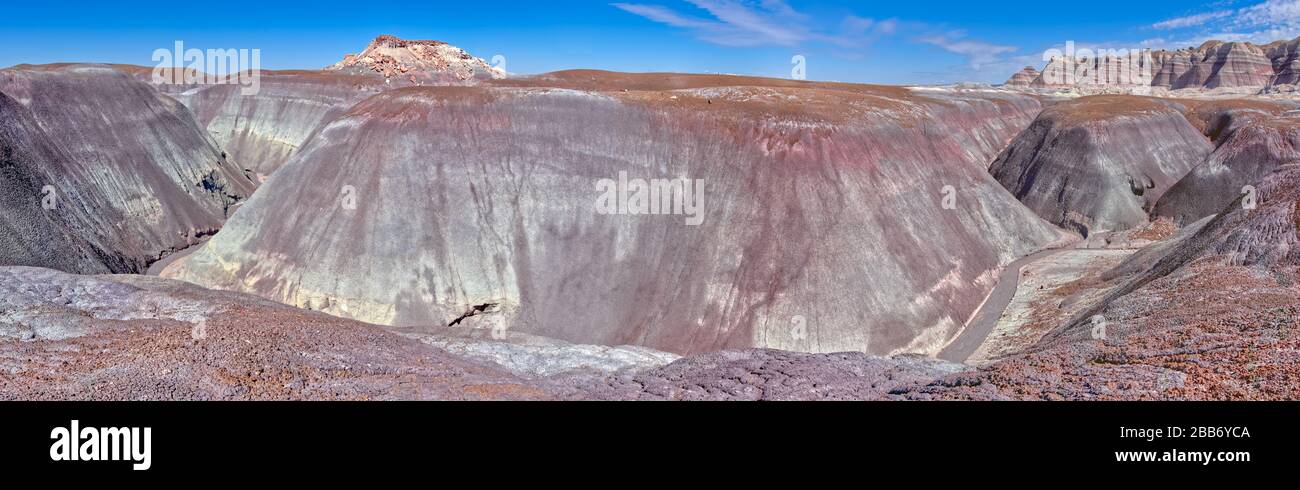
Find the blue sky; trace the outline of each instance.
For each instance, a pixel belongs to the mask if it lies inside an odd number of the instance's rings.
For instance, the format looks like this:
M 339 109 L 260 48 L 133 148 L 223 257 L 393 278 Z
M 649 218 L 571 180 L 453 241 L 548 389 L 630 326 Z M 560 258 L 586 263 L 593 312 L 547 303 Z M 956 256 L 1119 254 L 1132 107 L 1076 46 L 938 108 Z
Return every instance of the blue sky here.
M 482 58 L 505 55 L 509 72 L 527 74 L 570 68 L 721 73 L 789 77 L 792 55 L 804 55 L 809 79 L 898 84 L 968 81 L 1000 82 L 1026 64 L 1039 65 L 1043 51 L 1073 41 L 1082 46 L 1129 48 L 1185 47 L 1211 38 L 1258 41 L 1300 37 L 1300 0 L 1094 0 L 1074 2 L 876 1 L 726 0 L 659 0 L 512 2 L 481 0 L 403 2 L 263 1 L 224 0 L 220 2 L 88 2 L 74 1 L 9 3 L 0 19 L 0 66 L 63 61 L 91 61 L 153 65 L 152 52 L 182 39 L 189 48 L 258 48 L 264 69 L 321 68 L 360 50 L 377 34 L 448 41 Z

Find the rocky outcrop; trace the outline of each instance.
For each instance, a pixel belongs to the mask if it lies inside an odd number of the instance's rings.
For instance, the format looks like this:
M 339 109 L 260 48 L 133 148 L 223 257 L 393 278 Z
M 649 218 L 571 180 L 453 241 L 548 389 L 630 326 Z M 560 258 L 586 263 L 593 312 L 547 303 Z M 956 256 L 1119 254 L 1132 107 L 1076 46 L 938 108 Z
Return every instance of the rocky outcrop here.
M 1033 67 L 1025 67 L 1025 68 L 1013 75 L 1004 85 L 1010 87 L 1028 87 L 1032 85 L 1034 81 L 1040 77 L 1040 72 Z
M 440 41 L 406 40 L 387 35 L 381 35 L 372 41 L 364 51 L 356 55 L 346 55 L 343 61 L 326 68 L 327 71 L 338 71 L 346 73 L 379 75 L 386 79 L 418 85 L 458 84 L 476 80 L 505 78 L 506 72 L 482 59 L 474 57 L 464 50 Z
M 993 91 L 910 90 L 895 88 L 732 77 L 566 72 L 478 87 L 403 88 L 372 97 L 321 129 L 207 245 L 163 273 L 207 286 L 248 292 L 341 316 L 392 325 L 447 324 L 478 305 L 499 304 L 511 330 L 584 344 L 639 345 L 684 354 L 734 347 L 775 347 L 801 351 L 932 352 L 952 337 L 983 298 L 1000 266 L 1062 238 L 1059 232 L 1027 211 L 987 175 L 986 163 L 1040 109 L 1035 99 Z M 639 205 L 602 192 L 604 183 L 663 178 L 671 197 L 678 177 L 699 183 L 699 209 L 661 207 L 662 215 L 637 214 Z
M 66 224 L 91 247 L 110 271 L 143 271 L 147 264 L 175 250 L 191 245 L 220 228 L 231 205 L 251 195 L 255 184 L 224 157 L 211 138 L 197 126 L 187 108 L 116 68 L 100 65 L 22 65 L 0 71 L 0 92 L 22 106 L 8 109 L 16 125 L 26 127 L 23 144 L 35 145 L 42 167 L 39 182 L 52 188 Z M 17 261 L 19 263 L 82 270 L 66 263 Z M 25 195 L 18 199 L 39 201 L 43 196 Z M 18 121 L 30 118 L 31 125 Z
M 1093 96 L 1049 106 L 990 166 L 990 173 L 1027 206 L 1049 221 L 1084 235 L 1100 230 L 1123 230 L 1147 223 L 1149 211 L 1159 198 L 1194 166 L 1203 161 L 1213 148 L 1209 140 L 1196 130 L 1180 112 L 1181 106 L 1153 99 L 1128 96 Z

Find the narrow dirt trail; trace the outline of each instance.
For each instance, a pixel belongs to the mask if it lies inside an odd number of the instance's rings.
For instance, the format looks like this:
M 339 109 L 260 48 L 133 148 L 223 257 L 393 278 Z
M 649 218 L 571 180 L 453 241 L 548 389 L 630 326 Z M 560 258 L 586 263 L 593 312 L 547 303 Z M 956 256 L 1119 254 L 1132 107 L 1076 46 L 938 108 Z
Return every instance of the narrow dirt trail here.
M 207 240 L 205 239 L 193 245 L 177 251 L 150 265 L 145 274 L 149 276 L 160 276 L 163 270 L 168 266 L 176 261 L 181 259 L 193 253 L 206 244 Z
M 1054 254 L 1069 250 L 1069 248 L 1045 250 L 1026 256 L 1008 265 L 1001 273 L 997 284 L 976 313 L 959 335 L 940 352 L 937 357 L 944 360 L 961 363 L 966 361 L 982 344 L 995 327 L 1014 297 L 1020 282 L 1020 272 L 1024 267 Z
M 1015 297 L 1021 282 L 1021 273 L 1024 268 L 1041 260 L 1060 253 L 1084 250 L 1092 250 L 1097 248 L 1113 250 L 1126 249 L 1106 246 L 1095 247 L 1096 244 L 1106 244 L 1114 236 L 1114 232 L 1101 232 L 1072 245 L 1039 251 L 1011 263 L 1000 273 L 998 283 L 960 334 L 936 356 L 940 359 L 955 362 L 965 363 L 979 348 L 996 327 Z

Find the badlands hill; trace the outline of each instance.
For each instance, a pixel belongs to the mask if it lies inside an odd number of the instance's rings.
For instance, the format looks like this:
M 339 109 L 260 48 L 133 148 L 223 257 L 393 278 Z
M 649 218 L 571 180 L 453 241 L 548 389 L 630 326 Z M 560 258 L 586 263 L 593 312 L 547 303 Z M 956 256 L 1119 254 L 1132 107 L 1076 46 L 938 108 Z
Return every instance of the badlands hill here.
M 992 175 L 1039 215 L 1059 226 L 1086 235 L 1095 230 L 1123 230 L 1147 223 L 1149 211 L 1166 191 L 1209 155 L 1213 148 L 1212 143 L 1187 120 L 1178 104 L 1158 99 L 1110 95 L 1083 98 L 1060 103 L 1045 109 L 1025 132 L 1021 133 L 990 167 Z
M 1103 94 L 1056 103 L 1043 110 L 1029 128 L 1018 136 L 991 164 L 989 172 L 1031 209 L 1052 223 L 1085 236 L 1098 231 L 1120 231 L 1143 227 L 1154 219 L 1167 218 L 1182 226 L 1219 212 L 1261 179 L 1300 156 L 1296 152 L 1296 102 L 1281 100 L 1224 99 L 1175 99 Z
M 1297 104 L 1287 101 L 1262 101 L 1246 105 L 1236 102 L 1221 101 L 1200 104 L 1192 108 L 1190 120 L 1203 123 L 1204 131 L 1216 146 L 1214 152 L 1203 162 L 1197 165 L 1160 199 L 1152 213 L 1158 216 L 1166 216 L 1181 224 L 1187 224 L 1216 213 L 1242 193 L 1249 186 L 1253 186 L 1285 165 L 1300 162 L 1300 127 L 1295 120 Z
M 59 221 L 76 238 L 51 247 L 73 244 L 84 252 L 62 256 L 57 260 L 26 260 L 22 263 L 78 271 L 99 270 L 98 261 L 105 271 L 140 272 L 150 263 L 218 231 L 232 206 L 251 195 L 257 185 L 233 163 L 206 132 L 196 124 L 188 108 L 119 69 L 104 65 L 21 65 L 0 71 L 0 94 L 11 136 L 7 151 L 31 162 L 23 179 L 35 180 L 6 198 L 39 203 L 50 194 L 29 192 L 51 186 L 56 204 L 43 220 Z M 38 250 L 30 251 L 40 255 L 57 249 Z
M 239 85 L 229 84 L 188 87 L 160 87 L 191 110 L 197 123 L 206 129 L 233 161 L 263 180 L 274 172 L 298 150 L 321 124 L 336 118 L 357 102 L 389 88 L 383 79 L 374 76 L 306 71 L 262 71 L 258 93 L 244 94 Z
M 1180 49 L 1151 51 L 1149 58 L 1138 62 L 1142 73 L 1150 77 L 1141 83 L 1128 68 L 1128 58 L 1097 54 L 1090 58 L 1078 55 L 1056 57 L 1048 61 L 1040 72 L 1030 67 L 1012 76 L 1005 86 L 1024 88 L 1074 88 L 1090 92 L 1132 91 L 1136 88 L 1153 88 L 1167 90 L 1187 90 L 1199 92 L 1240 93 L 1291 93 L 1300 88 L 1300 38 L 1261 45 L 1245 42 L 1208 41 L 1199 46 Z
M 121 260 L 115 260 L 91 230 L 92 220 L 77 208 L 65 208 L 63 213 L 56 212 L 57 198 L 57 191 L 48 187 L 49 175 L 58 173 L 59 166 L 69 160 L 39 128 L 22 105 L 0 93 L 0 232 L 0 261 L 7 265 L 25 265 L 51 267 L 80 273 L 100 273 L 112 270 L 129 271 L 129 265 Z
M 1035 81 L 1042 75 L 1036 68 L 1029 66 L 1014 74 L 1006 81 L 1004 85 L 1010 87 L 1017 87 L 1024 88 L 1032 86 Z
M 724 76 L 566 71 L 529 77 L 478 76 L 481 61 L 446 44 L 380 38 L 362 53 L 326 70 L 265 72 L 256 95 L 223 85 L 151 85 L 145 68 L 102 65 L 19 66 L 0 71 L 0 364 L 0 398 L 201 399 L 1031 399 L 1294 399 L 1300 396 L 1300 371 L 1294 369 L 1300 299 L 1300 185 L 1295 167 L 1295 104 L 1282 97 L 1202 97 L 1197 88 L 1173 98 L 1102 96 L 1071 99 L 1023 90 L 944 87 L 909 88 Z M 631 181 L 665 182 L 670 206 L 653 215 Z M 1199 83 L 1252 83 L 1250 62 L 1235 62 Z M 128 274 L 187 246 L 187 253 L 154 278 Z M 949 363 L 932 357 L 959 339 L 977 348 Z M 689 178 L 693 210 L 670 205 L 683 186 Z M 43 207 L 46 185 L 55 188 L 60 206 Z M 971 318 L 992 318 L 990 329 L 972 329 Z
M 573 71 L 464 87 L 409 87 L 374 95 L 323 127 L 208 244 L 165 274 L 210 287 L 255 293 L 285 303 L 385 325 L 447 324 L 487 304 L 514 330 L 581 343 L 642 345 L 683 354 L 742 347 L 772 347 L 804 351 L 933 352 L 954 336 L 991 287 L 991 279 L 1002 265 L 1065 237 L 1025 208 L 985 172 L 987 161 L 1034 117 L 1040 106 L 1034 98 L 1006 93 L 935 91 L 738 77 Z M 697 179 L 703 182 L 701 222 L 693 227 L 686 215 L 605 215 L 596 210 L 601 179 Z M 355 193 L 355 210 L 341 205 L 347 192 Z M 945 185 L 956 205 L 944 209 Z

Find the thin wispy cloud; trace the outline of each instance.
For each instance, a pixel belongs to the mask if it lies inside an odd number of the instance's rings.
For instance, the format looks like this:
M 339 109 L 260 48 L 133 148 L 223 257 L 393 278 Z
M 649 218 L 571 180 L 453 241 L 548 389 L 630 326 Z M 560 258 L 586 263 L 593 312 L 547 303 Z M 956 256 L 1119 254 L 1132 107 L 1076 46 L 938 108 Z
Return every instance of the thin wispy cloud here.
M 614 6 L 654 21 L 677 27 L 694 29 L 709 30 L 720 29 L 725 27 L 720 23 L 685 17 L 665 7 L 654 5 L 615 3 Z
M 895 34 L 900 28 L 900 21 L 896 19 L 877 20 L 870 18 L 849 15 L 842 20 L 839 32 L 833 35 L 817 36 L 817 39 L 844 47 L 851 47 L 868 45 L 881 37 Z
M 778 46 L 794 46 L 812 42 L 832 44 L 841 47 L 863 46 L 882 36 L 894 33 L 898 27 L 898 20 L 880 20 L 850 15 L 837 22 L 830 22 L 799 12 L 783 0 L 742 1 L 738 0 L 688 0 L 677 4 L 687 10 L 656 4 L 628 3 L 614 3 L 613 6 L 652 21 L 689 31 L 700 40 L 714 44 L 733 47 Z M 829 23 L 834 28 L 821 28 Z
M 1230 10 L 1224 10 L 1220 11 L 1210 12 L 1179 17 L 1156 23 L 1152 27 L 1163 30 L 1172 29 L 1176 29 L 1203 25 L 1211 21 L 1230 17 L 1234 12 Z
M 923 36 L 916 40 L 922 43 L 932 45 L 949 52 L 963 56 L 966 60 L 971 69 L 978 71 L 987 65 L 1004 63 L 1006 54 L 1018 51 L 1018 47 L 1012 46 L 995 44 L 966 38 L 965 33 L 960 31 L 954 31 L 949 33 Z
M 1244 41 L 1264 43 L 1282 39 L 1292 39 L 1300 36 L 1300 0 L 1268 0 L 1236 9 L 1225 10 L 1220 7 L 1205 12 L 1173 18 L 1154 24 L 1150 27 L 1163 30 L 1186 31 L 1183 35 L 1186 39 L 1177 43 L 1181 45 L 1192 45 L 1212 39 L 1227 41 Z
M 885 37 L 896 37 L 902 42 L 936 47 L 961 58 L 962 62 L 946 74 L 950 78 L 973 77 L 986 78 L 986 72 L 1000 70 L 1020 48 L 970 38 L 961 30 L 896 19 L 880 19 L 850 14 L 834 17 L 809 15 L 796 9 L 784 0 L 683 0 L 670 3 L 615 3 L 611 6 L 654 22 L 683 30 L 702 41 L 727 47 L 794 46 L 804 47 L 815 44 L 832 48 L 838 57 L 845 59 L 860 59 L 863 50 Z

